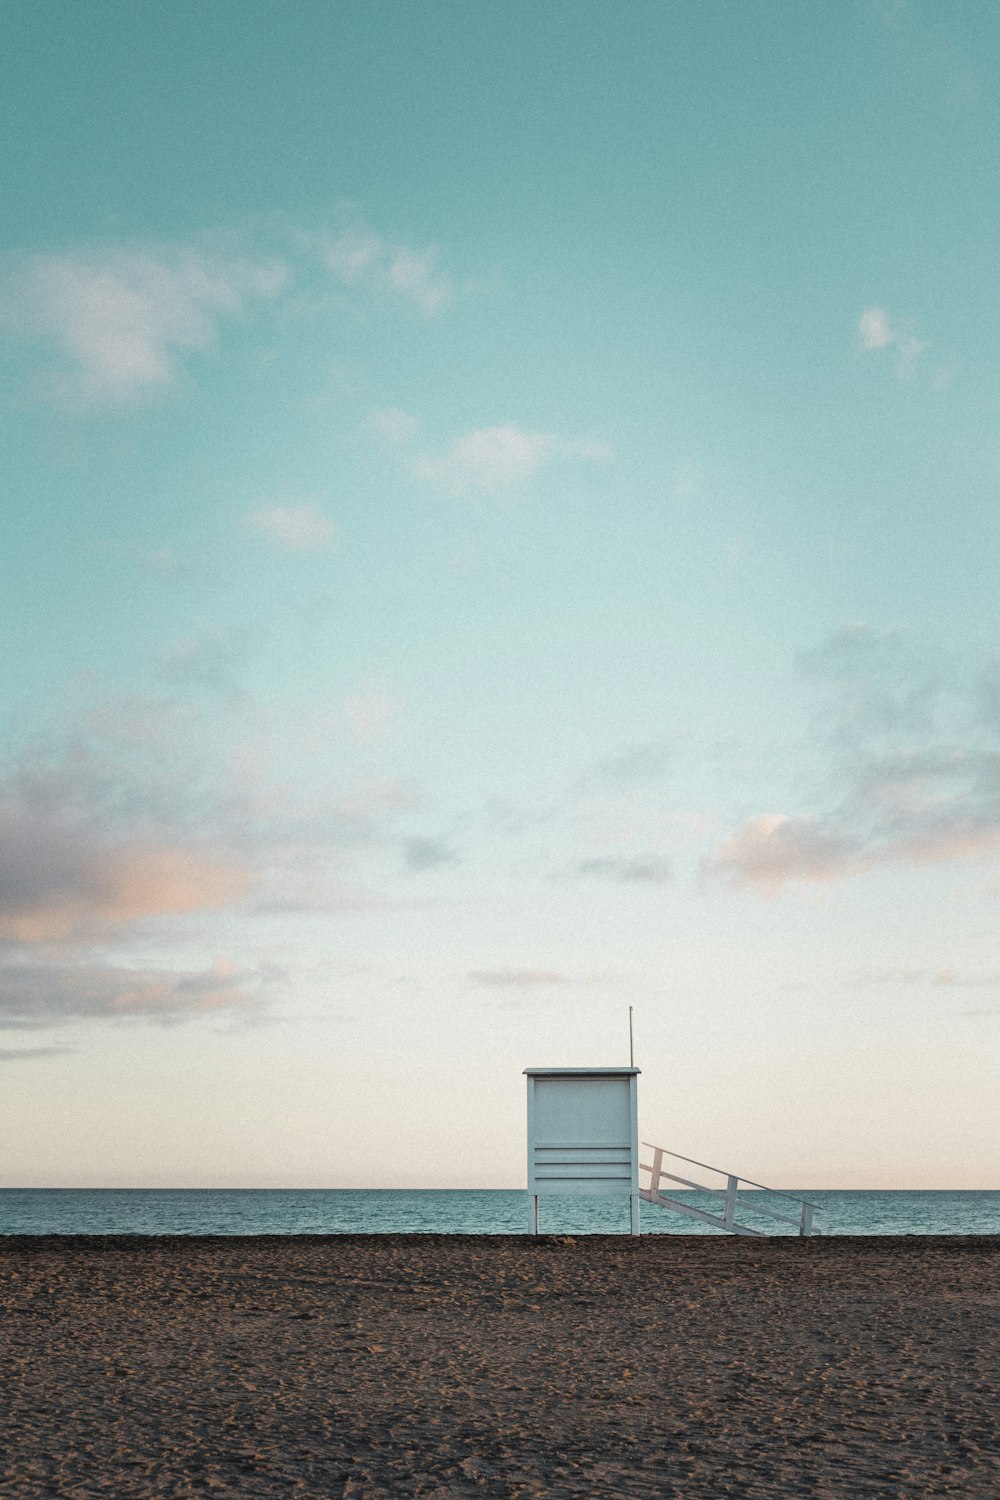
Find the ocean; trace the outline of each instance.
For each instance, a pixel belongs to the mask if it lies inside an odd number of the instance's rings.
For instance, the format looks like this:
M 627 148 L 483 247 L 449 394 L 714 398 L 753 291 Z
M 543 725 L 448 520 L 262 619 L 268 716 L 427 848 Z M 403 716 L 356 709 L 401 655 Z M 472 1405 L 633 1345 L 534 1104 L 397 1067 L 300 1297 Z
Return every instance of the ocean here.
M 0 1235 L 78 1234 L 97 1235 L 220 1235 L 384 1233 L 517 1234 L 527 1232 L 528 1200 L 524 1190 L 72 1189 L 0 1189 Z M 1000 1191 L 794 1191 L 816 1205 L 816 1225 L 823 1235 L 911 1235 L 1000 1234 Z M 622 1199 L 542 1199 L 541 1231 L 559 1234 L 628 1232 L 628 1209 Z M 642 1233 L 692 1234 L 721 1232 L 699 1222 L 642 1204 Z M 675 1195 L 696 1207 L 717 1212 L 717 1200 L 691 1191 Z M 746 1196 L 741 1218 L 752 1224 L 752 1195 Z M 795 1234 L 790 1226 L 760 1224 L 771 1232 Z

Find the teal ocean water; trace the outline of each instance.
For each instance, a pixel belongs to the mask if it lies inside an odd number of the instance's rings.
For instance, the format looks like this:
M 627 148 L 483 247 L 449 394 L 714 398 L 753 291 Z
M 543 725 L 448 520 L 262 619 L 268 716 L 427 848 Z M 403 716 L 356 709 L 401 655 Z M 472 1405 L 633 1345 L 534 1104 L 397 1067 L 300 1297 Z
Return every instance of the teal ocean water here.
M 528 1196 L 521 1190 L 314 1190 L 0 1189 L 0 1234 L 138 1234 L 218 1235 L 380 1233 L 516 1234 L 527 1232 Z M 1000 1234 L 1000 1191 L 811 1191 L 795 1190 L 817 1206 L 816 1225 L 824 1235 L 895 1235 Z M 542 1201 L 541 1229 L 550 1233 L 628 1232 L 627 1205 L 617 1199 L 549 1199 Z M 642 1232 L 676 1234 L 719 1233 L 715 1228 L 642 1204 Z M 692 1192 L 676 1194 L 694 1206 L 717 1211 L 717 1201 Z M 771 1232 L 796 1232 L 790 1228 L 760 1224 Z

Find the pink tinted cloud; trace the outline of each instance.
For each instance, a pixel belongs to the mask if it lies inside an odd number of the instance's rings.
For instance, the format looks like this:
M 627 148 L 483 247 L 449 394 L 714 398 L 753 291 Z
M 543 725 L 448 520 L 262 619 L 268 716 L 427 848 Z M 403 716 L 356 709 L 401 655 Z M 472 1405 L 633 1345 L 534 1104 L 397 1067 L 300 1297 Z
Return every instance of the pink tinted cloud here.
M 228 859 L 177 846 L 126 847 L 107 849 L 79 847 L 70 836 L 60 857 L 45 861 L 18 886 L 17 878 L 0 886 L 0 939 L 28 945 L 75 942 L 151 917 L 171 916 L 224 907 L 244 896 L 252 883 L 248 872 Z
M 0 966 L 0 1026 L 51 1026 L 77 1019 L 134 1019 L 169 1023 L 217 1013 L 252 1012 L 261 1006 L 260 990 L 267 977 L 259 971 L 242 969 L 229 958 L 218 956 L 206 970 L 169 970 L 70 962 L 59 964 L 21 962 Z
M 703 873 L 725 879 L 735 885 L 775 893 L 790 883 L 834 880 L 889 865 L 929 866 L 987 857 L 1000 850 L 1000 824 L 996 820 L 979 823 L 956 820 L 894 836 L 883 833 L 863 843 L 825 829 L 815 818 L 765 815 L 751 818 L 703 862 Z
M 704 862 L 705 873 L 723 878 L 738 886 L 755 887 L 774 893 L 791 881 L 825 881 L 844 875 L 857 866 L 856 856 L 846 841 L 827 832 L 813 819 L 774 814 L 752 817 Z
M 898 854 L 909 862 L 920 865 L 936 864 L 987 856 L 1000 849 L 1000 822 L 987 823 L 959 822 L 948 825 L 917 831 L 899 841 L 895 848 Z

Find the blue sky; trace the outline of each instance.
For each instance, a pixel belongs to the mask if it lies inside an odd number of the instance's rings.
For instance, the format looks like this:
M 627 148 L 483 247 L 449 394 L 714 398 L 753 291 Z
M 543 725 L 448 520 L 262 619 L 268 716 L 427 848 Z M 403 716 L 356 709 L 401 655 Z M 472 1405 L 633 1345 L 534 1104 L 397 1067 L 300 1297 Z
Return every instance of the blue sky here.
M 636 1008 L 644 1130 L 674 1149 L 791 1186 L 996 1187 L 1000 867 L 1000 610 L 996 588 L 1000 307 L 996 298 L 999 14 L 991 4 L 523 3 L 75 4 L 9 4 L 0 97 L 9 149 L 0 162 L 0 443 L 3 507 L 0 711 L 0 1093 L 8 1184 L 516 1185 L 523 1180 L 523 1066 L 623 1062 L 629 1003 Z

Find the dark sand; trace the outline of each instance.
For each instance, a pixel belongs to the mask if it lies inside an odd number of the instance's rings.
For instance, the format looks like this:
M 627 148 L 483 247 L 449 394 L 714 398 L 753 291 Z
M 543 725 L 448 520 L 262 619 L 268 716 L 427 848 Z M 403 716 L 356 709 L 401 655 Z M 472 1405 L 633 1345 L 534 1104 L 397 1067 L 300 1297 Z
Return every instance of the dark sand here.
M 752 1240 L 682 1237 L 551 1239 L 415 1236 L 245 1239 L 0 1238 L 0 1495 L 6 1500 L 29 1496 L 643 1496 L 1000 1496 L 1000 1238 Z

